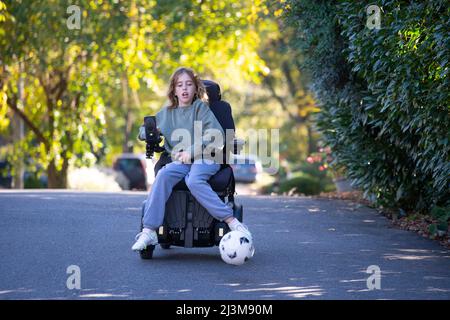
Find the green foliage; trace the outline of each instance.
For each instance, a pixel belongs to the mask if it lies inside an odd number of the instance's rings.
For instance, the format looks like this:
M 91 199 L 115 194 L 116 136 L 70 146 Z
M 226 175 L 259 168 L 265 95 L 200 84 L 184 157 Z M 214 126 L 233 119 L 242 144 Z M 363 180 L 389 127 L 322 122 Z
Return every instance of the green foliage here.
M 181 65 L 191 66 L 206 77 L 221 77 L 223 86 L 239 85 L 246 81 L 258 82 L 260 75 L 267 67 L 255 51 L 259 44 L 259 37 L 254 28 L 258 15 L 265 6 L 261 1 L 172 1 L 120 0 L 100 1 L 80 0 L 69 3 L 55 0 L 17 1 L 7 0 L 0 3 L 0 133 L 10 135 L 12 123 L 8 120 L 20 111 L 26 127 L 24 139 L 14 142 L 13 151 L 7 155 L 12 163 L 27 156 L 32 157 L 48 171 L 49 187 L 66 187 L 68 163 L 76 166 L 91 165 L 106 155 L 120 152 L 120 145 L 127 145 L 129 137 L 134 137 L 144 115 L 151 114 L 163 106 L 168 78 L 175 68 Z M 82 13 L 79 29 L 68 29 L 67 24 L 69 5 L 78 5 Z M 20 81 L 25 85 L 24 94 L 21 98 L 17 88 Z
M 258 31 L 261 38 L 261 43 L 258 53 L 264 60 L 268 68 L 260 87 L 263 97 L 257 93 L 258 88 L 251 88 L 252 93 L 247 95 L 246 101 L 247 107 L 241 121 L 247 123 L 256 117 L 263 128 L 279 128 L 280 138 L 280 159 L 293 163 L 298 163 L 300 159 L 304 159 L 314 148 L 317 133 L 313 129 L 312 115 L 319 110 L 310 92 L 306 89 L 304 76 L 298 68 L 299 62 L 302 58 L 298 51 L 293 49 L 289 44 L 289 40 L 295 36 L 295 30 L 284 22 L 280 17 L 282 11 L 282 2 L 271 0 L 267 0 L 268 14 L 263 21 L 270 21 L 261 25 Z
M 309 175 L 301 175 L 285 181 L 280 182 L 279 191 L 280 193 L 289 192 L 294 189 L 294 193 L 300 194 L 311 195 L 320 193 L 321 189 L 319 180 Z
M 317 181 L 319 185 L 319 189 L 317 193 L 334 191 L 335 187 L 332 176 L 329 170 L 324 169 L 319 163 L 314 163 L 302 162 L 300 165 L 294 168 L 291 174 L 291 178 L 301 177 L 304 176 L 308 176 L 312 177 L 316 181 Z
M 436 222 L 431 225 L 430 226 L 430 233 L 435 234 L 439 232 L 447 232 L 449 227 L 450 217 L 450 207 L 445 207 L 447 208 L 436 206 L 431 210 L 431 216 Z
M 293 172 L 292 175 L 296 175 L 296 172 L 300 172 L 304 174 L 310 175 L 319 179 L 329 179 L 329 181 L 331 181 L 331 177 L 329 175 L 329 171 L 321 169 L 321 164 L 319 163 L 314 163 L 302 162 L 301 164 L 293 168 Z
M 450 167 L 449 154 L 450 102 L 449 77 L 450 36 L 448 25 L 450 18 L 450 9 L 445 0 L 435 0 L 423 2 L 410 2 L 387 0 L 376 3 L 381 7 L 381 30 L 366 28 L 366 3 L 351 1 L 312 1 L 295 0 L 287 2 L 286 15 L 287 21 L 298 28 L 297 48 L 306 55 L 303 65 L 313 78 L 312 88 L 323 108 L 318 117 L 318 125 L 332 150 L 335 163 L 344 166 L 349 177 L 368 194 L 376 195 L 379 204 L 428 212 L 434 205 L 448 206 L 450 202 L 450 188 L 449 177 Z
M 273 185 L 264 189 L 263 192 L 266 193 L 277 192 L 281 194 L 286 193 L 290 193 L 309 195 L 315 195 L 324 192 L 334 191 L 335 187 L 331 178 L 326 171 L 319 170 L 319 165 L 307 163 L 304 163 L 294 168 L 294 172 L 289 174 L 289 178 L 285 178 L 280 181 L 278 186 Z
M 8 114 L 0 114 L 0 123 L 3 116 L 20 115 L 26 126 L 25 136 L 22 140 L 14 141 L 14 151 L 7 156 L 12 163 L 30 156 L 47 169 L 50 187 L 65 187 L 67 170 L 70 159 L 77 163 L 92 163 L 96 158 L 92 155 L 102 147 L 101 137 L 103 133 L 105 104 L 101 92 L 101 83 L 99 61 L 112 53 L 107 43 L 116 41 L 128 26 L 126 14 L 119 8 L 119 4 L 104 3 L 100 5 L 90 1 L 78 1 L 78 5 L 82 8 L 81 30 L 70 30 L 65 23 L 69 15 L 66 11 L 68 5 L 59 1 L 35 1 L 25 3 L 21 1 L 6 1 L 6 9 L 10 18 L 0 25 L 0 29 L 9 31 L 1 33 L 0 42 L 5 45 L 0 47 L 2 74 L 0 86 L 3 102 L 10 109 Z M 24 87 L 22 98 L 17 88 L 18 83 L 22 83 Z
M 46 181 L 42 179 L 42 175 L 41 177 L 40 175 L 35 173 L 31 173 L 31 174 L 25 176 L 24 183 L 24 188 L 27 189 L 39 189 L 46 188 L 47 186 Z

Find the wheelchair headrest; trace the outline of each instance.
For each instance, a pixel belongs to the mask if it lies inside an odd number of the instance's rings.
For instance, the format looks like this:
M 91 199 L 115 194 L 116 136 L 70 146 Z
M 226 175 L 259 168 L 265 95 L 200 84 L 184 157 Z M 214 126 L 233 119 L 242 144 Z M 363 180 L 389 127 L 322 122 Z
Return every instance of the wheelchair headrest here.
M 221 96 L 220 87 L 216 82 L 209 80 L 204 80 L 202 81 L 206 89 L 208 97 L 210 103 L 212 102 L 219 101 L 221 100 Z
M 215 82 L 210 80 L 202 80 L 203 83 L 207 92 L 209 100 L 209 106 L 212 111 L 217 119 L 224 130 L 226 132 L 227 129 L 235 130 L 235 126 L 232 114 L 231 106 L 228 102 L 221 100 L 221 94 L 219 85 Z

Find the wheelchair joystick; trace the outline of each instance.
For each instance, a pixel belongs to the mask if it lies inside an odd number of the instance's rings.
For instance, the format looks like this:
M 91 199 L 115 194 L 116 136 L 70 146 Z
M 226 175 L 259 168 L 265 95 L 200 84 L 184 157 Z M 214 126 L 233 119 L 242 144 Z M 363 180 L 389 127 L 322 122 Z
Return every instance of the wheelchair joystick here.
M 145 116 L 144 119 L 145 141 L 146 143 L 146 158 L 148 159 L 152 158 L 155 152 L 160 152 L 164 151 L 164 147 L 159 145 L 162 140 L 161 135 L 157 128 L 156 124 L 156 120 L 155 116 Z

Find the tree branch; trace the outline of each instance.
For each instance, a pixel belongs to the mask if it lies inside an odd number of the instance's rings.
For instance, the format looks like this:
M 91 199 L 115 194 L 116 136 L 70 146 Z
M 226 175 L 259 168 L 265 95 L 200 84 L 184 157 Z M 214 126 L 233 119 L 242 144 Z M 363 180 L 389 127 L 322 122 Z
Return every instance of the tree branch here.
M 263 81 L 271 93 L 273 97 L 277 100 L 284 111 L 288 114 L 289 118 L 290 118 L 297 123 L 303 123 L 305 119 L 302 117 L 296 115 L 289 111 L 287 106 L 283 98 L 279 96 L 276 92 L 272 82 L 270 78 L 270 76 L 266 77 L 265 77 Z
M 296 97 L 297 91 L 299 91 L 293 79 L 292 79 L 290 66 L 289 65 L 286 60 L 282 64 L 281 68 L 285 77 L 287 81 L 288 87 L 291 95 L 294 99 Z
M 43 134 L 33 123 L 24 113 L 24 112 L 17 107 L 17 97 L 16 97 L 9 99 L 7 97 L 7 103 L 10 108 L 17 114 L 20 116 L 25 123 L 35 134 L 39 141 L 45 145 L 48 150 L 49 144 L 49 142 L 45 138 Z

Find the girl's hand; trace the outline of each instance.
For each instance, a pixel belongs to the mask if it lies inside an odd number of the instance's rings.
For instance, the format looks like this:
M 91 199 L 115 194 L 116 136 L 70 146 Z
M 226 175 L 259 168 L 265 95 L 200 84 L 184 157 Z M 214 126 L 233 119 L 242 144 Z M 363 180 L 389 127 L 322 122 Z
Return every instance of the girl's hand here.
M 183 163 L 187 163 L 191 161 L 191 155 L 188 153 L 184 151 L 177 153 L 175 159 L 181 161 Z

